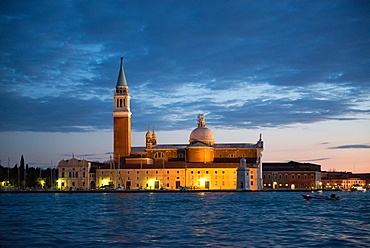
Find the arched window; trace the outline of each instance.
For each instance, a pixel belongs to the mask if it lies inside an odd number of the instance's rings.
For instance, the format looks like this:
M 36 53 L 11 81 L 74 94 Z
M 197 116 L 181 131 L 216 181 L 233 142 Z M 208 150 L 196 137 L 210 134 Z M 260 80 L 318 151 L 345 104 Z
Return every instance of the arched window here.
M 179 155 L 178 153 L 178 158 L 184 158 L 184 154 L 180 153 Z
M 164 153 L 160 152 L 158 152 L 155 154 L 155 158 L 164 158 Z
M 231 158 L 235 158 L 236 157 L 235 154 L 229 154 L 228 157 Z

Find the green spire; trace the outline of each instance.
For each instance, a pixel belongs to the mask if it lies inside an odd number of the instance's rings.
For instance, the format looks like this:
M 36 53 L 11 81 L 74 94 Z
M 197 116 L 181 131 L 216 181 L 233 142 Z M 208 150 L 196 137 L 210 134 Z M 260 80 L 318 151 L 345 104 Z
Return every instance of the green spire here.
M 121 62 L 120 69 L 119 73 L 116 87 L 121 86 L 128 86 L 126 80 L 126 79 L 123 68 L 123 57 L 121 57 Z

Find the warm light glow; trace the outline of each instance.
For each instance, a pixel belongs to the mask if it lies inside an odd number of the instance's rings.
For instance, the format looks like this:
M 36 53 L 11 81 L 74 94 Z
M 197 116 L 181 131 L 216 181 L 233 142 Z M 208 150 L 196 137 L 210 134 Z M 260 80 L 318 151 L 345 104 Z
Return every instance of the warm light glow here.
M 104 187 L 105 185 L 109 185 L 109 181 L 111 181 L 105 178 L 104 180 L 103 178 L 103 183 Z
M 43 180 L 39 180 L 40 185 L 43 187 L 45 186 L 45 181 Z M 57 180 L 58 184 L 59 187 L 59 180 Z
M 199 178 L 200 186 L 205 186 L 205 183 L 207 180 L 203 178 L 201 178 L 200 180 Z

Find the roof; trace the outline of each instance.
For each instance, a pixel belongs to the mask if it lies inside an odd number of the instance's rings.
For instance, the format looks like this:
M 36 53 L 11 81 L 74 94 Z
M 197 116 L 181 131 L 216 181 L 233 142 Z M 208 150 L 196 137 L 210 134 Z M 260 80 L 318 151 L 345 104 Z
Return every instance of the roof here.
M 253 143 L 222 143 L 220 144 L 214 144 L 214 148 L 240 148 L 260 148 L 257 144 Z M 151 148 L 152 149 L 184 149 L 187 147 L 192 147 L 193 145 L 185 144 L 159 144 L 161 145 L 156 145 Z M 132 151 L 136 152 L 140 152 L 145 150 L 147 148 L 143 147 L 132 147 Z M 201 145 L 199 144 L 201 143 L 195 143 L 194 145 L 197 146 Z M 203 145 L 206 146 L 208 145 Z
M 151 148 L 153 149 L 184 149 L 189 145 L 187 144 L 163 144 L 161 145 L 156 145 Z
M 263 171 L 321 171 L 321 165 L 314 164 L 310 163 L 303 163 L 292 161 L 291 161 L 287 163 L 279 163 L 281 162 L 276 163 L 264 162 L 262 164 Z
M 258 144 L 252 143 L 227 143 L 221 144 L 223 143 L 219 143 L 214 145 L 214 148 L 260 148 L 256 145 Z
M 212 146 L 209 146 L 201 142 L 197 142 L 193 144 L 188 146 L 189 147 L 207 147 L 208 148 Z
M 126 81 L 125 72 L 124 74 L 123 64 L 122 62 L 123 58 L 121 58 L 121 62 L 120 69 L 117 81 L 117 83 L 116 87 L 121 86 L 128 86 Z

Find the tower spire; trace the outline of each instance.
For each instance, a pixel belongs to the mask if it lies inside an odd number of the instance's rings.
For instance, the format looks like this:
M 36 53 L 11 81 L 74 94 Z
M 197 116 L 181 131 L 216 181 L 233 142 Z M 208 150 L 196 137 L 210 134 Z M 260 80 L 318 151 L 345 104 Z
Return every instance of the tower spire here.
M 127 83 L 123 67 L 123 57 L 121 57 L 120 68 L 120 69 L 117 81 L 116 87 L 125 86 L 127 87 L 128 86 Z

